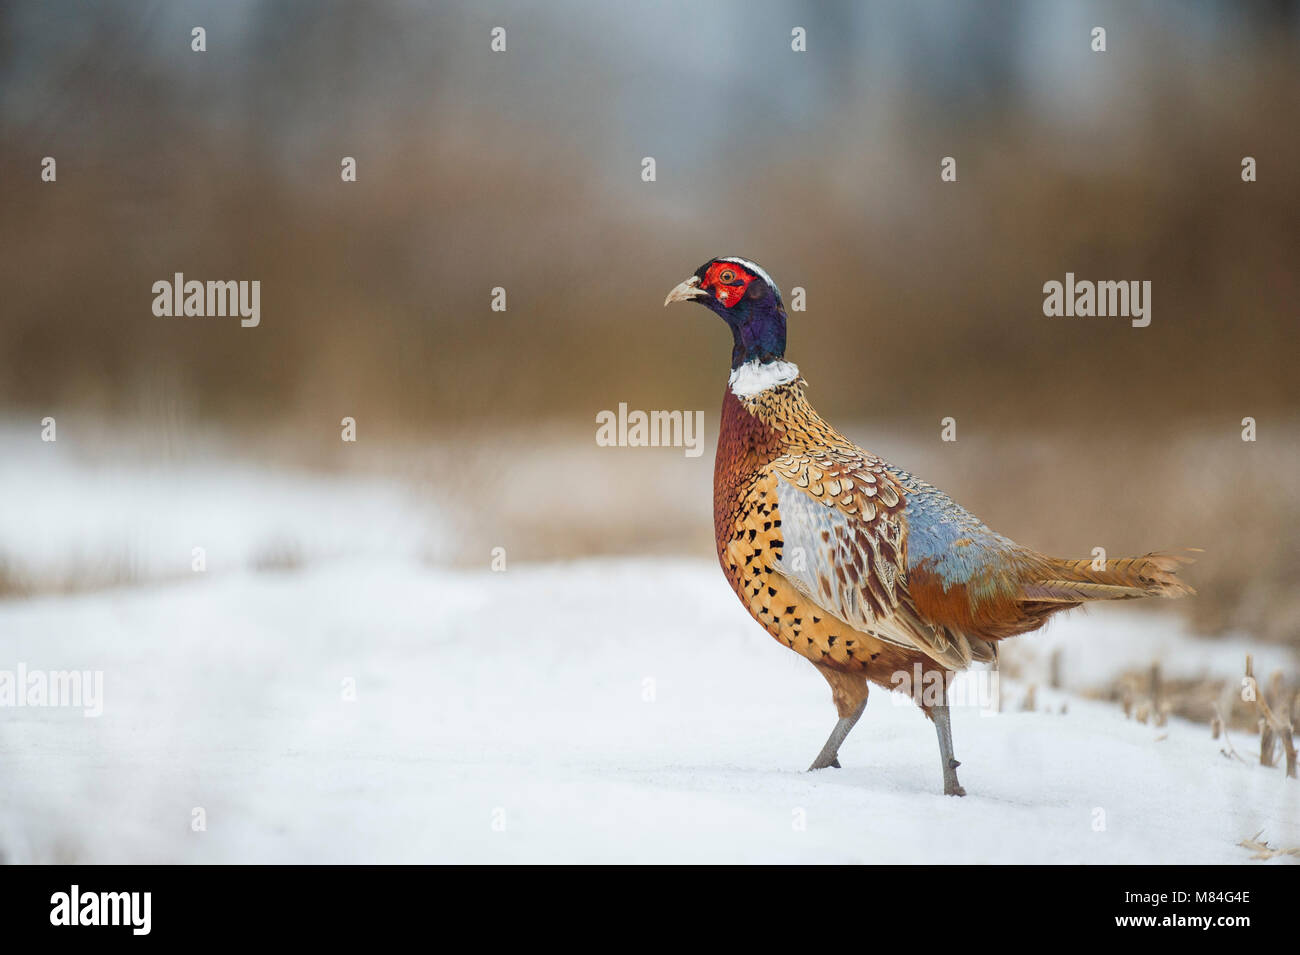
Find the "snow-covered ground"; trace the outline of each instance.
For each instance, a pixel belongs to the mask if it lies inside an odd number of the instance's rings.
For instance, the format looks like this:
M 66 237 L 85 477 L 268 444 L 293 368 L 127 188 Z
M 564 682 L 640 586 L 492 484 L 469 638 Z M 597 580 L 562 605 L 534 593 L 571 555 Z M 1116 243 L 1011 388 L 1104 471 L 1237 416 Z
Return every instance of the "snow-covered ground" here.
M 79 588 L 189 576 L 199 547 L 208 571 L 291 564 L 320 558 L 377 555 L 436 560 L 449 536 L 448 519 L 412 486 L 395 481 L 269 467 L 227 455 L 221 445 L 177 460 L 159 460 L 156 453 L 133 456 L 119 447 L 90 453 L 70 439 L 42 445 L 36 438 L 37 430 L 0 423 L 0 498 L 7 502 L 0 510 L 0 570 L 22 589 Z
M 1298 670 L 1295 653 L 1246 639 L 1194 640 L 1176 617 L 1107 606 L 1069 616 L 1009 646 L 1003 658 L 1025 683 L 1001 682 L 1006 707 L 954 706 L 954 735 L 967 799 L 943 797 L 933 728 L 909 702 L 877 690 L 841 755 L 845 769 L 805 773 L 836 717 L 825 684 L 808 664 L 770 640 L 745 614 L 712 561 L 662 558 L 524 564 L 513 557 L 582 508 L 586 540 L 627 509 L 626 499 L 584 491 L 581 499 L 520 497 L 513 472 L 485 495 L 494 505 L 481 513 L 446 491 L 446 472 L 376 456 L 347 473 L 269 466 L 245 446 L 173 428 L 167 441 L 64 420 L 58 444 L 39 444 L 31 424 L 0 429 L 0 592 L 39 594 L 0 600 L 0 857 L 7 861 L 145 862 L 368 861 L 1249 862 L 1238 842 L 1259 832 L 1272 846 L 1300 846 L 1300 787 L 1276 771 L 1225 758 L 1203 724 L 1142 725 L 1084 694 L 1159 659 L 1164 675 L 1238 677 L 1247 651 L 1261 674 Z M 9 706 L 4 695 L 20 667 L 39 676 L 76 670 L 102 675 L 101 716 L 85 716 L 83 706 Z M 656 511 L 676 542 L 697 525 L 707 544 L 708 462 L 664 469 Z M 628 462 L 555 450 L 533 441 L 528 474 L 547 473 L 551 489 L 583 485 L 555 477 Z M 1061 650 L 1062 691 L 1044 690 L 1051 653 Z M 498 541 L 511 553 L 504 572 L 487 567 Z M 1019 709 L 1030 682 L 1037 684 L 1037 710 Z M 204 547 L 206 571 L 192 570 L 193 548 Z M 478 560 L 476 569 L 449 569 L 448 559 Z
M 709 561 L 623 559 L 452 572 L 397 553 L 313 561 L 297 571 L 212 573 L 134 588 L 0 602 L 1 668 L 102 670 L 103 714 L 95 719 L 74 708 L 0 708 L 0 849 L 7 861 L 160 862 L 1156 862 L 1245 863 L 1250 855 L 1236 843 L 1259 832 L 1274 846 L 1300 846 L 1300 786 L 1274 771 L 1225 758 L 1205 727 L 1174 720 L 1161 729 L 1126 720 L 1118 706 L 1040 690 L 1037 712 L 954 707 L 954 734 L 966 799 L 943 797 L 934 731 L 916 709 L 879 691 L 841 753 L 844 769 L 804 772 L 835 719 L 827 688 L 810 666 L 759 632 Z M 1065 647 L 1067 687 L 1157 655 L 1225 675 L 1240 673 L 1239 646 L 1194 642 L 1172 620 L 1101 606 L 1024 640 Z M 196 807 L 204 811 L 206 830 L 193 829 Z

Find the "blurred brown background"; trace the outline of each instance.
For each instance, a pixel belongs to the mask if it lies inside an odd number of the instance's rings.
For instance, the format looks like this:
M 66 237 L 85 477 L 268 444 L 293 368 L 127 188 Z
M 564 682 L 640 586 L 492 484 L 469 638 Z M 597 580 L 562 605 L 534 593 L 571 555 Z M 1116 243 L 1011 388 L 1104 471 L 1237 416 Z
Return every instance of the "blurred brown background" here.
M 710 553 L 708 487 L 714 426 L 730 349 L 725 331 L 702 309 L 662 309 L 664 293 L 712 255 L 743 254 L 766 266 L 783 288 L 806 287 L 809 310 L 791 316 L 789 356 L 803 368 L 818 408 L 862 444 L 924 475 L 1003 532 L 1038 548 L 1079 556 L 1191 545 L 1207 551 L 1190 576 L 1202 595 L 1179 606 L 1203 628 L 1300 643 L 1297 329 L 1300 18 L 1293 3 L 840 3 L 498 4 L 250 1 L 224 4 L 15 2 L 0 7 L 0 187 L 3 191 L 0 403 L 21 427 L 55 414 L 62 434 L 107 455 L 166 461 L 203 435 L 218 435 L 227 455 L 400 476 L 462 517 L 453 559 L 480 565 L 495 541 L 523 560 L 614 553 Z M 594 447 L 594 415 L 623 401 L 635 408 L 706 408 L 706 454 Z M 1070 271 L 1080 279 L 1151 280 L 1153 323 L 1142 330 L 1121 319 L 1045 319 L 1041 285 Z M 262 323 L 153 317 L 151 284 L 179 270 L 189 278 L 261 280 Z M 363 438 L 354 449 L 337 441 L 340 416 L 355 415 Z M 357 157 L 359 182 L 340 182 L 341 157 Z M 808 53 L 790 52 L 791 27 L 808 29 Z M 957 158 L 958 183 L 940 182 L 941 157 Z M 40 182 L 40 159 L 58 159 L 58 183 Z M 1108 53 L 1090 52 L 1091 27 L 1106 27 Z M 957 418 L 959 442 L 938 441 L 944 416 Z M 508 52 L 491 53 L 489 31 L 507 27 Z M 489 310 L 492 287 L 508 289 L 508 312 Z M 207 28 L 207 53 L 190 51 L 191 27 Z M 1241 182 L 1242 156 L 1258 159 L 1258 182 Z M 1258 443 L 1239 440 L 1244 416 L 1258 419 Z M 658 181 L 640 181 L 642 156 L 656 157 Z M 31 541 L 0 540 L 12 564 Z

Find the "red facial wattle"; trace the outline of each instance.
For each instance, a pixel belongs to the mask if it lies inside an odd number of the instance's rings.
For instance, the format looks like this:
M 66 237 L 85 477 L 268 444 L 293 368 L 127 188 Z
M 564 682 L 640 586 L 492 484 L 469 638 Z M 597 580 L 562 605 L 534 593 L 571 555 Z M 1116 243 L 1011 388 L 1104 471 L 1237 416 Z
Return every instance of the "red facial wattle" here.
M 710 265 L 700 283 L 703 288 L 712 292 L 716 300 L 728 308 L 734 307 L 744 296 L 749 286 L 754 280 L 754 276 L 735 263 L 725 262 L 715 262 Z

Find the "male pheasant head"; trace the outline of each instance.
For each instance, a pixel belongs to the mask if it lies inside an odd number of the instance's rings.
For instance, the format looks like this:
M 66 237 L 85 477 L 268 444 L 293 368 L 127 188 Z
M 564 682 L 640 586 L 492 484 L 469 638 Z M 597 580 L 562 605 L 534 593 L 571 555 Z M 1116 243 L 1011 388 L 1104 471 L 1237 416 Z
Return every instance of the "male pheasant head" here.
M 733 332 L 732 368 L 734 372 L 746 365 L 762 366 L 782 361 L 786 343 L 786 313 L 779 290 L 768 274 L 753 262 L 737 257 L 721 257 L 710 260 L 700 267 L 693 276 L 673 289 L 665 300 L 665 305 L 681 301 L 696 301 L 720 316 Z

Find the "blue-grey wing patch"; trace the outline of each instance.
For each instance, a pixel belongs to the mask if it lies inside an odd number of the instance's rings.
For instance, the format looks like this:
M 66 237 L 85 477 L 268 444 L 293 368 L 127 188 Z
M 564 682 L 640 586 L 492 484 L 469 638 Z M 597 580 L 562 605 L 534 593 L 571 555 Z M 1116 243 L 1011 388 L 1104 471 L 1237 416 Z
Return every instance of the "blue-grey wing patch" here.
M 901 510 L 872 507 L 870 520 L 843 511 L 778 478 L 776 489 L 783 543 L 776 569 L 813 602 L 850 626 L 887 643 L 921 651 L 947 667 L 958 669 L 968 666 L 974 653 L 965 636 L 921 620 L 907 591 L 903 535 L 905 531 Z
M 890 472 L 899 482 L 906 492 L 907 552 L 908 571 L 923 565 L 939 576 L 945 589 L 974 580 L 987 563 L 1005 561 L 1008 556 L 1024 550 L 1011 540 L 996 533 L 938 489 L 902 470 L 890 467 Z M 973 546 L 955 547 L 958 540 L 968 541 Z

